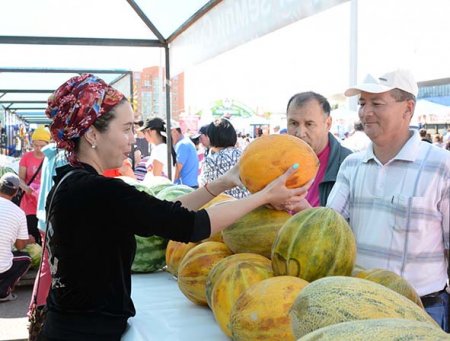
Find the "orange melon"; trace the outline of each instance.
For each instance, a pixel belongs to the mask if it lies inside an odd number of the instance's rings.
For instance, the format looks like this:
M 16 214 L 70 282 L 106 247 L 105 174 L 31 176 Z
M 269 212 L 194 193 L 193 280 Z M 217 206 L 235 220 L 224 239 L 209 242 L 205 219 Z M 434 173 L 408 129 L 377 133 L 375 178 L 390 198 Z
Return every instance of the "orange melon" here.
M 302 186 L 315 177 L 319 167 L 319 161 L 315 153 L 307 143 L 296 137 L 284 134 L 272 134 L 274 135 L 263 136 L 255 139 L 247 146 L 240 159 L 239 166 L 240 177 L 242 182 L 251 193 L 255 193 L 284 173 L 295 164 L 299 164 L 298 170 L 289 177 L 286 183 L 288 188 L 294 188 Z

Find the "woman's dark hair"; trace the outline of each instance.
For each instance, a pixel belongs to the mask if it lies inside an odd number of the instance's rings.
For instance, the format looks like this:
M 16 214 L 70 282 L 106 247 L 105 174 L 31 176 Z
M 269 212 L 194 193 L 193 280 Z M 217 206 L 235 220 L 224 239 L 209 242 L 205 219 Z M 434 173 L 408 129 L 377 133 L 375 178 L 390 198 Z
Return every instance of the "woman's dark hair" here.
M 235 146 L 237 139 L 237 135 L 235 130 L 233 126 L 229 120 L 224 118 L 222 118 L 211 123 L 208 127 L 207 134 L 209 138 L 211 146 L 215 147 L 219 147 L 223 148 Z

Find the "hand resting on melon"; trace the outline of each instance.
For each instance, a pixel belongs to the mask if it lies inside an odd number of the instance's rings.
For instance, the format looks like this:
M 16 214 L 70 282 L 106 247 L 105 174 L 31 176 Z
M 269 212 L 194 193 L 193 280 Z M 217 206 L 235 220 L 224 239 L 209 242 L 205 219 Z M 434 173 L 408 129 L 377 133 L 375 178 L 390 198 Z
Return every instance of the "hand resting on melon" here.
M 253 194 L 248 197 L 238 200 L 222 203 L 218 206 L 214 206 L 206 209 L 210 219 L 212 235 L 225 228 L 247 213 L 258 207 L 265 205 L 269 205 L 277 209 L 284 209 L 286 202 L 298 202 L 303 200 L 312 181 L 301 187 L 291 189 L 286 187 L 286 182 L 289 177 L 297 171 L 298 165 L 293 165 L 283 174 L 270 183 L 260 191 Z M 186 208 L 194 210 L 199 208 L 210 200 L 213 196 L 217 195 L 226 190 L 238 186 L 242 186 L 239 177 L 238 164 L 221 177 L 204 187 L 176 199 Z

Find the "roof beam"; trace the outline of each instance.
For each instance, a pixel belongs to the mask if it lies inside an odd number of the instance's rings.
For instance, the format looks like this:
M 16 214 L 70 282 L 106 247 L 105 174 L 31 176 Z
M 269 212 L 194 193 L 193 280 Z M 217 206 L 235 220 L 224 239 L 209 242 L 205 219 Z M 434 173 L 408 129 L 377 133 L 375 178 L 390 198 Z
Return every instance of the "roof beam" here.
M 156 39 L 129 39 L 107 38 L 92 38 L 70 37 L 51 37 L 29 36 L 0 36 L 0 44 L 21 44 L 54 45 L 73 45 L 96 46 L 105 46 L 138 47 L 165 47 L 165 44 Z
M 48 107 L 46 106 L 44 107 L 10 107 L 9 110 L 15 110 L 13 111 L 20 110 L 44 110 Z
M 55 91 L 56 90 L 40 89 L 0 89 L 0 93 L 5 93 L 3 92 L 10 93 L 51 93 Z
M 0 72 L 11 73 L 81 73 L 85 73 L 108 74 L 118 74 L 129 73 L 129 70 L 117 69 L 116 70 L 112 69 L 73 69 L 69 68 L 65 69 L 53 68 L 16 68 L 0 67 Z
M 12 104 L 18 103 L 21 104 L 39 104 L 43 103 L 47 104 L 47 101 L 24 101 L 20 100 L 18 101 L 12 100 L 8 100 L 10 101 L 0 101 L 1 104 L 11 103 Z
M 142 10 L 137 3 L 133 0 L 127 0 L 127 1 L 132 8 L 145 24 L 153 33 L 157 37 L 159 42 L 165 46 L 167 46 L 167 42 L 166 40 L 156 27 Z
M 223 1 L 224 0 L 211 0 L 207 3 L 196 12 L 189 18 L 167 38 L 167 43 L 169 44 L 192 25 L 208 12 L 214 7 Z

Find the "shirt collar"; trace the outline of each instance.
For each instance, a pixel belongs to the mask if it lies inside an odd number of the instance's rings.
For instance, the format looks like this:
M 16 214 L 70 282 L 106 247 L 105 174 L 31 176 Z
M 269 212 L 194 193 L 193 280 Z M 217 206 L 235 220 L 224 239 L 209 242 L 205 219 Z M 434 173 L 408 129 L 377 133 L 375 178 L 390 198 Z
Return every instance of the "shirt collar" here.
M 419 154 L 419 150 L 421 142 L 417 130 L 409 130 L 410 137 L 398 153 L 392 160 L 413 161 L 416 159 Z M 371 142 L 366 150 L 365 154 L 362 161 L 368 163 L 366 162 L 377 159 L 373 152 L 373 143 Z

